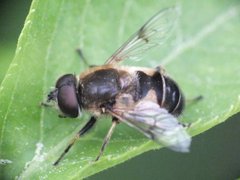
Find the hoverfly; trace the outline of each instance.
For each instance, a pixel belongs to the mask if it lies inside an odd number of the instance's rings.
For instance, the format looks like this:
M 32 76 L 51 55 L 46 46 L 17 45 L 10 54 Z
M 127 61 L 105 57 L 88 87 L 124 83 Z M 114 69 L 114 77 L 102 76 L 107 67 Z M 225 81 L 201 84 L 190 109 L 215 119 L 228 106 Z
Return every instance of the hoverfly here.
M 176 119 L 183 111 L 185 101 L 183 95 L 178 86 L 171 78 L 166 75 L 160 67 L 154 68 L 119 66 L 119 62 L 139 57 L 148 50 L 163 43 L 167 38 L 174 25 L 177 16 L 177 12 L 176 8 L 169 8 L 159 12 L 151 18 L 132 36 L 106 61 L 104 65 L 90 68 L 86 71 L 77 76 L 73 74 L 67 74 L 62 76 L 58 79 L 54 90 L 50 92 L 47 99 L 47 104 L 51 101 L 56 102 L 60 111 L 63 116 L 74 118 L 79 117 L 84 109 L 92 114 L 89 120 L 75 136 L 54 164 L 57 165 L 63 157 L 69 150 L 79 137 L 83 135 L 91 129 L 101 115 L 108 115 L 112 117 L 112 124 L 104 140 L 99 153 L 95 160 L 99 159 L 110 139 L 115 127 L 119 123 L 124 123 L 138 130 L 151 139 L 176 151 L 183 152 L 188 152 L 191 141 L 190 137 L 185 130 L 184 125 Z

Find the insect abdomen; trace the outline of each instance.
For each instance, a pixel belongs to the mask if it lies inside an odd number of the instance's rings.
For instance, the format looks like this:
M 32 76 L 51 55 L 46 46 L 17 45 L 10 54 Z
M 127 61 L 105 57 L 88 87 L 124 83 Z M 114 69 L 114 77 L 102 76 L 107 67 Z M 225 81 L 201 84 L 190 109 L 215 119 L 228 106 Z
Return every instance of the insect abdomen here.
M 162 106 L 167 109 L 170 113 L 176 116 L 180 115 L 182 112 L 184 108 L 184 99 L 183 95 L 180 90 L 176 83 L 172 79 L 168 78 L 170 77 L 162 76 L 164 81 L 165 81 L 165 97 L 162 103 Z M 164 94 L 163 95 L 164 97 Z
M 170 113 L 176 116 L 180 115 L 183 110 L 184 106 L 184 98 L 180 90 L 175 82 L 171 79 L 170 78 L 163 75 L 159 72 L 158 71 L 151 76 L 148 75 L 141 71 L 138 71 L 137 74 L 139 82 L 139 99 L 143 99 L 148 93 L 150 90 L 154 90 L 156 95 L 157 101 L 160 106 L 161 107 L 165 108 Z

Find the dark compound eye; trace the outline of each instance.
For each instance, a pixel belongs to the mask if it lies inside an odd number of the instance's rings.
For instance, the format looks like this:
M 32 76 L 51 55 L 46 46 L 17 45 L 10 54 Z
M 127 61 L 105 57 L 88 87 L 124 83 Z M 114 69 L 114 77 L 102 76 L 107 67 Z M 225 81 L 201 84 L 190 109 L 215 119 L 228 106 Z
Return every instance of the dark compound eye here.
M 79 105 L 77 97 L 76 88 L 77 81 L 75 76 L 71 74 L 66 74 L 68 75 L 65 75 L 60 78 L 59 79 L 56 84 L 56 88 L 58 89 L 57 99 L 58 101 L 58 105 L 60 109 L 64 114 L 65 115 L 69 117 L 77 117 L 79 113 Z

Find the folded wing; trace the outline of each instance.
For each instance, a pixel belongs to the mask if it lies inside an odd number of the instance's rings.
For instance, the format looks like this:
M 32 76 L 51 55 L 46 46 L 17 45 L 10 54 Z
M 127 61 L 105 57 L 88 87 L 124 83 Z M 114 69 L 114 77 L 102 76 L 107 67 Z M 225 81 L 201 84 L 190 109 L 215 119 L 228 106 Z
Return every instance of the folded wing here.
M 160 144 L 166 146 L 175 151 L 182 152 L 188 152 L 191 142 L 191 138 L 186 131 L 184 126 L 177 120 L 177 118 L 172 115 L 155 103 L 150 101 L 140 101 L 133 110 L 119 109 L 115 108 L 113 111 L 113 115 L 117 116 L 121 121 L 135 128 L 144 134 L 144 135 Z

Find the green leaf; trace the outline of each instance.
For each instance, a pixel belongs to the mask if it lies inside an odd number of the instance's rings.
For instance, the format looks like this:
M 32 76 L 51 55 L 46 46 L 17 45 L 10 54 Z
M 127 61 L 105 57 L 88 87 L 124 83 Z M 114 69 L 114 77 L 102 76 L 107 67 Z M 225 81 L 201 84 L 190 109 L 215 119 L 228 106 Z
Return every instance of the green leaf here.
M 85 69 L 80 60 L 75 50 L 81 46 L 86 57 L 90 60 L 91 64 L 101 65 L 109 55 L 149 18 L 155 13 L 161 9 L 178 4 L 182 13 L 176 28 L 176 42 L 172 37 L 173 43 L 149 53 L 141 65 L 150 65 L 149 60 L 153 59 L 151 66 L 155 66 L 162 62 L 168 74 L 175 79 L 183 90 L 187 99 L 199 95 L 203 95 L 204 99 L 198 103 L 187 106 L 186 110 L 181 119 L 192 124 L 188 131 L 192 135 L 197 135 L 222 122 L 240 110 L 240 81 L 239 51 L 240 45 L 239 36 L 240 32 L 239 15 L 239 1 L 227 0 L 199 1 L 197 7 L 195 2 L 189 0 L 181 1 L 170 1 L 164 2 L 154 1 L 148 2 L 143 0 L 121 1 L 83 1 L 73 0 L 69 1 L 59 0 L 34 0 L 31 7 L 22 32 L 19 38 L 15 57 L 0 87 L 0 157 L 1 179 L 12 179 L 16 177 L 27 179 L 45 178 L 49 179 L 58 178 L 78 179 L 83 178 L 120 163 L 149 150 L 161 147 L 147 139 L 141 134 L 123 124 L 118 125 L 113 135 L 112 139 L 103 156 L 97 163 L 91 163 L 98 153 L 104 137 L 111 123 L 109 119 L 102 119 L 92 131 L 78 142 L 65 157 L 59 166 L 53 168 L 52 163 L 59 157 L 69 141 L 87 120 L 87 115 L 79 119 L 59 119 L 55 110 L 40 107 L 39 103 L 44 100 L 50 89 L 60 75 L 68 73 L 80 73 Z

